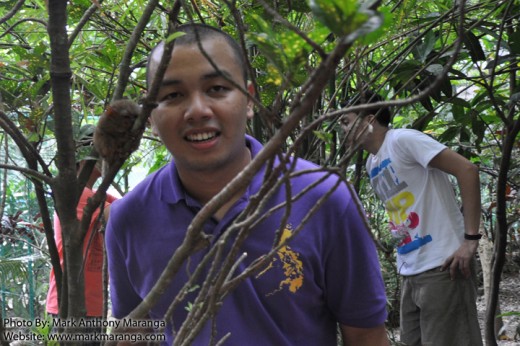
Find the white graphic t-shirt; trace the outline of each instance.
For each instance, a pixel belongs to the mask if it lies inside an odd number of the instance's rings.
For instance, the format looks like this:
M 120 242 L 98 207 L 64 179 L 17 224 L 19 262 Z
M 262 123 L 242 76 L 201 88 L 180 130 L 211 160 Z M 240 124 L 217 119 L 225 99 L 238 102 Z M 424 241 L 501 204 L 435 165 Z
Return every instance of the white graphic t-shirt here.
M 389 217 L 390 229 L 397 243 L 397 261 L 400 275 L 415 275 L 439 266 L 459 247 L 463 240 L 464 229 L 463 218 L 448 175 L 440 170 L 428 167 L 429 162 L 447 147 L 421 132 L 409 129 L 388 130 L 381 148 L 376 155 L 370 155 L 367 161 L 367 169 L 372 187 L 384 203 Z

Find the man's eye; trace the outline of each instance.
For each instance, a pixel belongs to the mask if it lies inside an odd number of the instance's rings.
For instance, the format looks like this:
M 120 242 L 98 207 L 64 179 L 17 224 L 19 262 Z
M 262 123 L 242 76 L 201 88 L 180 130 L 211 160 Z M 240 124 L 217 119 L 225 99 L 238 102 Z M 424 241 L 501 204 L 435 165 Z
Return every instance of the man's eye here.
M 172 92 L 167 94 L 161 98 L 161 101 L 170 101 L 178 98 L 182 95 L 178 92 Z
M 224 92 L 228 90 L 229 89 L 221 85 L 214 85 L 209 88 L 209 92 L 218 93 Z

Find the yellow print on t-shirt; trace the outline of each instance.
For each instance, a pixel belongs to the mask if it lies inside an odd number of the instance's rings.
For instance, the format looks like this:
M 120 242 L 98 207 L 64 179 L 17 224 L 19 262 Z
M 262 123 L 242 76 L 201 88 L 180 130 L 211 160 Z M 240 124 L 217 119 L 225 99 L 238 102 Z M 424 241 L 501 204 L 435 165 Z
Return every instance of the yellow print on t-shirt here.
M 393 197 L 388 199 L 385 206 L 389 216 L 390 221 L 396 224 L 400 224 L 404 222 L 408 217 L 408 209 L 414 204 L 415 200 L 414 196 L 411 192 L 407 191 L 403 191 Z
M 291 249 L 290 245 L 283 245 L 277 252 L 277 257 L 273 258 L 267 267 L 261 272 L 257 274 L 256 278 L 260 277 L 276 265 L 280 265 L 276 262 L 281 262 L 285 279 L 281 281 L 277 289 L 267 295 L 272 295 L 286 287 L 288 288 L 290 292 L 295 293 L 303 284 L 304 277 L 303 270 L 303 263 L 299 258 L 299 254 Z M 291 227 L 288 225 L 283 231 L 278 245 L 284 244 L 287 239 L 292 235 Z

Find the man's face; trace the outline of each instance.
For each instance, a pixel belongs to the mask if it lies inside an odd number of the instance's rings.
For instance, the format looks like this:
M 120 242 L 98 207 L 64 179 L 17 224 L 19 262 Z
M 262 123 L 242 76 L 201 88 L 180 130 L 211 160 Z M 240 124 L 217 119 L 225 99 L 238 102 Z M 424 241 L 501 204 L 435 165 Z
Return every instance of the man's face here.
M 196 42 L 192 44 L 175 46 L 158 94 L 158 106 L 151 114 L 152 129 L 161 139 L 174 158 L 178 168 L 189 172 L 215 170 L 233 166 L 242 154 L 245 147 L 244 137 L 247 119 L 253 117 L 253 107 L 251 99 L 217 71 L 201 52 Z M 244 88 L 243 68 L 237 62 L 232 50 L 223 38 L 216 38 L 203 39 L 202 46 L 222 74 Z M 162 55 L 162 49 L 157 49 L 153 55 L 150 74 L 154 74 Z
M 364 148 L 364 143 L 368 140 L 372 131 L 372 126 L 370 123 L 373 119 L 374 115 L 369 115 L 365 117 L 361 118 L 355 113 L 350 112 L 344 115 L 340 120 L 341 126 L 345 133 L 347 137 L 346 142 L 347 146 L 351 146 L 356 143 L 359 143 Z

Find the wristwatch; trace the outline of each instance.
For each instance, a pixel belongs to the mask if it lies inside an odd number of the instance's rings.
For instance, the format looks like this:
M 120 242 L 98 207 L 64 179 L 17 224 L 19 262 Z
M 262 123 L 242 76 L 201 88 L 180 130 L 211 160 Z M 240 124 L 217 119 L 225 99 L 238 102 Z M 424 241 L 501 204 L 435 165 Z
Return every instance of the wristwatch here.
M 480 234 L 469 234 L 465 233 L 464 235 L 464 239 L 469 240 L 480 240 L 482 238 L 482 234 L 478 233 Z

